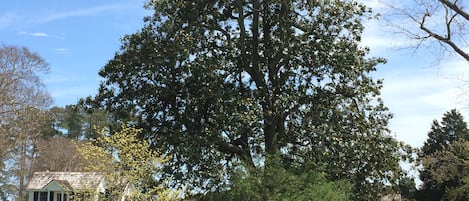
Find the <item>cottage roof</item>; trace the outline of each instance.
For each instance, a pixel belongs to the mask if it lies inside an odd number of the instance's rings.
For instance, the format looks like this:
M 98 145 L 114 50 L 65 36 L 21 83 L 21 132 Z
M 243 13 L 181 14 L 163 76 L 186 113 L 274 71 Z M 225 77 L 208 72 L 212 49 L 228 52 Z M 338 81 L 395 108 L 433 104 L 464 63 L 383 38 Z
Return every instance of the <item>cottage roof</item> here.
M 76 189 L 74 190 L 83 189 L 97 189 L 102 181 L 103 182 L 104 178 L 102 174 L 91 172 L 35 172 L 30 180 L 28 185 L 26 189 L 29 190 L 39 190 L 44 188 L 50 183 L 54 181 L 67 189 L 71 190 Z

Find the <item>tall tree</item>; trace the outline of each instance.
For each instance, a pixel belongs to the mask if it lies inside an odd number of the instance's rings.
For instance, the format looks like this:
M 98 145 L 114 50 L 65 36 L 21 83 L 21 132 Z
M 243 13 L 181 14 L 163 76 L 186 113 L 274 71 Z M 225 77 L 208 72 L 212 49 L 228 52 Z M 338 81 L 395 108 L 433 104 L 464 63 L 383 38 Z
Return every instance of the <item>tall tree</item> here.
M 152 147 L 160 149 L 174 157 L 167 167 L 167 173 L 190 184 L 195 188 L 205 190 L 222 187 L 230 176 L 225 171 L 241 163 L 250 167 L 269 166 L 271 156 L 280 155 L 283 162 L 292 166 L 308 166 L 304 164 L 325 164 L 330 176 L 335 179 L 346 178 L 353 182 L 354 188 L 360 199 L 374 199 L 385 183 L 392 183 L 399 172 L 399 145 L 388 135 L 387 122 L 391 116 L 379 97 L 382 82 L 373 79 L 368 75 L 384 60 L 379 58 L 366 58 L 369 49 L 359 46 L 363 29 L 362 20 L 373 17 L 370 10 L 356 1 L 336 0 L 332 1 L 272 0 L 251 1 L 247 0 L 214 1 L 202 0 L 192 1 L 174 0 L 148 1 L 146 8 L 155 10 L 154 14 L 146 18 L 146 24 L 141 31 L 124 37 L 121 51 L 99 72 L 104 80 L 94 101 L 96 107 L 103 108 L 123 120 L 128 120 L 144 129 L 140 137 L 150 140 Z
M 439 200 L 458 201 L 469 200 L 469 141 L 461 139 L 461 140 L 454 141 L 441 149 L 423 158 L 423 166 L 428 169 L 430 179 L 436 183 L 435 187 L 443 193 Z M 438 200 L 432 198 L 424 200 Z
M 34 144 L 39 137 L 44 134 L 48 118 L 45 111 L 51 102 L 51 99 L 44 86 L 39 75 L 43 73 L 47 73 L 49 69 L 47 63 L 38 55 L 29 51 L 26 47 L 21 47 L 1 45 L 0 48 L 0 147 L 1 178 L 0 185 L 0 197 L 15 197 L 19 200 L 25 200 L 25 194 L 24 190 L 31 172 L 31 165 L 35 151 Z
M 463 116 L 455 109 L 453 109 L 443 114 L 441 122 L 434 120 L 432 124 L 430 132 L 428 134 L 428 138 L 425 142 L 421 150 L 423 155 L 429 155 L 433 153 L 442 149 L 449 144 L 454 141 L 461 139 L 469 140 L 469 130 Z
M 469 62 L 469 53 L 466 51 L 469 46 L 468 36 L 469 18 L 469 14 L 467 10 L 467 1 L 457 0 L 415 0 L 397 3 L 391 0 L 389 4 L 397 14 L 411 21 L 411 23 L 403 23 L 400 21 L 394 24 L 398 28 L 400 32 L 412 39 L 417 41 L 419 46 L 423 43 L 429 41 L 437 42 L 440 45 L 442 52 L 454 52 L 459 55 L 464 59 Z
M 434 120 L 432 125 L 431 130 L 428 134 L 428 138 L 421 149 L 420 158 L 424 161 L 422 169 L 419 176 L 423 183 L 420 194 L 422 200 L 442 200 L 446 190 L 445 187 L 432 176 L 432 171 L 435 171 L 435 166 L 427 161 L 436 153 L 445 149 L 452 143 L 458 140 L 469 140 L 469 131 L 463 117 L 455 108 L 443 114 L 441 122 Z

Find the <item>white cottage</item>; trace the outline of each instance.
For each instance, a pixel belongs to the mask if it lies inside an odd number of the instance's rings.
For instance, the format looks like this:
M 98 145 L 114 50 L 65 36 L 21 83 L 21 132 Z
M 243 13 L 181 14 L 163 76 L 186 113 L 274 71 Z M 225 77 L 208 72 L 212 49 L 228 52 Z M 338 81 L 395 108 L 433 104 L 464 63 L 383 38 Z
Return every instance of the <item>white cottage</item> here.
M 72 195 L 81 197 L 92 200 L 99 200 L 100 196 L 105 196 L 106 184 L 104 176 L 98 173 L 88 172 L 36 172 L 32 177 L 26 189 L 29 196 L 29 201 L 69 201 Z

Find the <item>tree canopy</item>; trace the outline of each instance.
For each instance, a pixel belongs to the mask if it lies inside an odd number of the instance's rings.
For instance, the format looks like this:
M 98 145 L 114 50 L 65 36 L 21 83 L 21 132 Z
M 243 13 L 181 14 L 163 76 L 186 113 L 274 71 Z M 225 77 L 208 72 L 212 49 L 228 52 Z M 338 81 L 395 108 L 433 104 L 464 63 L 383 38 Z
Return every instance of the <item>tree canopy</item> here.
M 423 158 L 423 166 L 428 170 L 429 179 L 435 182 L 434 190 L 441 192 L 440 200 L 456 201 L 469 200 L 469 141 L 461 139 L 453 142 L 444 147 L 440 150 L 433 153 Z M 426 200 L 436 200 L 438 199 L 433 198 L 432 198 Z
M 426 141 L 420 151 L 419 157 L 422 163 L 422 168 L 419 176 L 423 183 L 419 195 L 419 200 L 442 200 L 449 188 L 459 187 L 461 184 L 463 176 L 454 175 L 448 171 L 455 168 L 459 170 L 458 164 L 460 160 L 464 161 L 466 156 L 464 155 L 467 148 L 461 147 L 467 145 L 464 141 L 469 140 L 469 131 L 463 116 L 455 109 L 453 109 L 445 113 L 444 112 L 441 122 L 434 120 Z M 464 170 L 459 171 L 463 171 L 460 175 L 464 175 Z M 464 142 L 454 143 L 461 140 Z
M 467 127 L 467 123 L 464 121 L 464 117 L 455 109 L 453 109 L 443 114 L 441 122 L 434 120 L 432 124 L 430 132 L 428 134 L 428 138 L 425 142 L 421 150 L 423 155 L 429 155 L 437 151 L 442 150 L 446 146 L 452 142 L 461 139 L 469 140 L 469 131 Z
M 351 181 L 359 200 L 373 200 L 386 184 L 393 184 L 401 173 L 399 166 L 400 154 L 400 144 L 389 135 L 387 124 L 391 115 L 379 97 L 382 82 L 369 76 L 384 59 L 367 57 L 368 49 L 359 45 L 363 28 L 362 21 L 374 17 L 370 9 L 355 1 L 336 0 L 332 1 L 280 0 L 250 1 L 246 0 L 208 1 L 159 0 L 147 2 L 146 8 L 154 10 L 154 14 L 147 17 L 145 26 L 138 32 L 124 37 L 121 49 L 99 73 L 103 78 L 98 94 L 90 101 L 97 108 L 102 108 L 124 122 L 128 121 L 144 129 L 139 137 L 150 141 L 150 146 L 160 149 L 173 157 L 165 169 L 168 175 L 189 184 L 191 188 L 206 191 L 222 188 L 229 183 L 230 175 L 228 170 L 240 165 L 257 168 L 271 165 L 270 157 L 279 155 L 283 163 L 291 167 L 311 168 L 325 165 L 328 177 L 335 180 L 344 178 Z

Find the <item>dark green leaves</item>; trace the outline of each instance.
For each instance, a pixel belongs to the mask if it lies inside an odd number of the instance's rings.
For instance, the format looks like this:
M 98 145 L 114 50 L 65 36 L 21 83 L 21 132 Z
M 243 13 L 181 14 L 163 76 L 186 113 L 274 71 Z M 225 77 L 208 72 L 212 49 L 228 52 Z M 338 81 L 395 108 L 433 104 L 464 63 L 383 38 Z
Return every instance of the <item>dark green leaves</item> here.
M 327 164 L 332 179 L 346 178 L 354 182 L 356 191 L 361 195 L 374 195 L 383 185 L 394 181 L 394 171 L 398 171 L 398 144 L 388 137 L 387 121 L 391 117 L 379 98 L 381 83 L 368 76 L 383 59 L 366 59 L 367 49 L 359 46 L 362 27 L 361 20 L 371 15 L 364 6 L 352 1 L 326 1 L 322 4 L 314 1 L 293 1 L 275 0 L 253 1 L 236 0 L 228 1 L 150 1 L 146 6 L 155 10 L 154 15 L 147 18 L 147 25 L 139 32 L 125 37 L 121 51 L 101 70 L 100 74 L 104 80 L 95 99 L 96 105 L 115 113 L 123 119 L 131 117 L 136 124 L 144 129 L 143 137 L 150 140 L 152 147 L 162 149 L 173 157 L 167 168 L 167 173 L 190 183 L 197 189 L 212 190 L 225 185 L 231 176 L 226 172 L 240 163 L 253 168 L 260 168 L 265 165 L 265 157 L 280 154 L 283 163 L 306 168 L 305 163 L 320 165 Z

